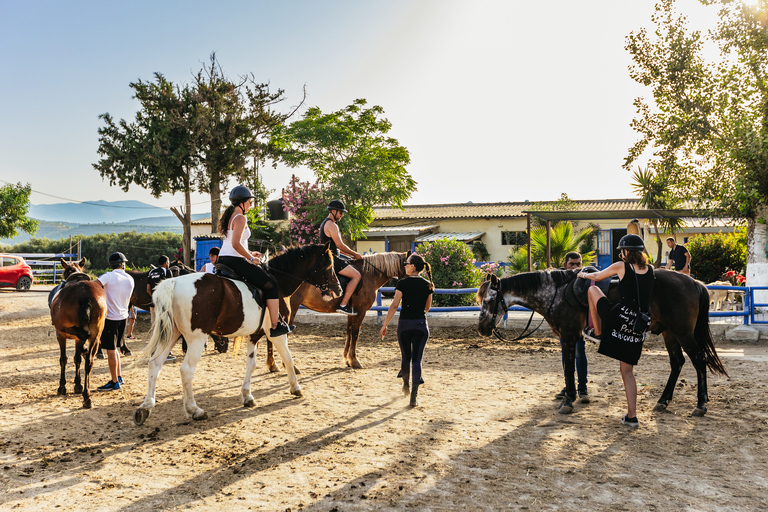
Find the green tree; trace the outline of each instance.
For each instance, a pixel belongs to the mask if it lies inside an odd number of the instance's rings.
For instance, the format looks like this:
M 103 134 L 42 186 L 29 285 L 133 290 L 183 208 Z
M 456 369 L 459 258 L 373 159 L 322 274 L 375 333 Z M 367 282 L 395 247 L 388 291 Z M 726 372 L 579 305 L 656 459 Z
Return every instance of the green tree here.
M 740 231 L 736 233 L 722 233 L 702 235 L 695 235 L 689 239 L 687 247 L 691 254 L 691 275 L 696 278 L 706 283 L 723 280 L 724 274 L 731 270 L 738 274 L 743 272 L 746 266 L 746 234 Z
M 570 198 L 564 191 L 557 201 L 534 202 L 530 209 L 532 211 L 573 211 L 578 210 L 578 203 Z M 532 227 L 545 226 L 547 221 L 537 216 L 532 216 Z M 573 225 L 578 227 L 578 222 L 574 222 Z
M 551 265 L 555 268 L 563 267 L 565 256 L 568 252 L 580 250 L 580 246 L 593 234 L 592 226 L 575 233 L 573 224 L 567 221 L 557 223 L 551 227 L 550 246 Z M 546 268 L 546 253 L 547 241 L 545 226 L 539 226 L 531 229 L 531 241 L 532 263 L 538 268 Z M 528 251 L 527 247 L 519 247 L 514 252 L 510 251 L 509 261 L 510 265 L 508 270 L 511 274 L 527 271 L 527 259 Z M 582 252 L 582 261 L 585 266 L 590 264 L 595 258 L 595 252 Z
M 384 111 L 380 106 L 365 108 L 367 100 L 359 99 L 341 111 L 325 114 L 317 107 L 309 108 L 301 120 L 292 123 L 284 129 L 278 128 L 273 132 L 273 145 L 282 152 L 282 160 L 291 167 L 305 165 L 312 169 L 329 199 L 338 198 L 345 202 L 349 213 L 342 221 L 340 229 L 353 240 L 363 236 L 362 231 L 372 222 L 374 215 L 372 207 L 376 205 L 392 205 L 400 208 L 416 189 L 416 183 L 404 167 L 411 161 L 408 150 L 395 139 L 387 136 L 392 124 L 383 117 Z M 312 212 L 313 221 L 319 223 L 326 212 L 319 208 Z
M 183 192 L 185 197 L 185 207 L 171 209 L 183 224 L 183 245 L 184 261 L 188 266 L 191 261 L 191 195 L 194 185 L 194 172 L 200 161 L 198 152 L 201 128 L 200 107 L 190 88 L 175 86 L 160 73 L 156 73 L 154 83 L 139 81 L 130 84 L 141 107 L 132 123 L 121 119 L 117 124 L 107 112 L 100 117 L 107 125 L 98 129 L 99 143 L 98 154 L 102 157 L 93 166 L 103 178 L 108 178 L 111 185 L 118 185 L 126 192 L 132 183 L 148 190 L 157 198 L 163 193 Z
M 768 191 L 768 33 L 765 29 L 768 0 L 761 0 L 753 5 L 725 0 L 707 0 L 702 3 L 719 7 L 719 24 L 706 36 L 688 29 L 686 18 L 675 12 L 673 0 L 661 0 L 652 18 L 656 26 L 652 36 L 644 29 L 628 35 L 626 47 L 634 62 L 630 69 L 631 78 L 651 89 L 652 103 L 636 99 L 637 116 L 631 124 L 641 137 L 629 150 L 624 164 L 627 169 L 647 152 L 651 153 L 648 168 L 666 180 L 675 196 L 697 201 L 704 208 L 748 220 L 748 278 L 750 285 L 768 285 L 768 261 L 765 250 Z M 718 60 L 708 61 L 703 57 L 703 46 L 708 41 L 718 45 L 720 53 Z
M 25 185 L 20 182 L 15 185 L 11 184 L 7 184 L 0 186 L 0 238 L 9 238 L 17 236 L 19 229 L 30 234 L 34 234 L 37 230 L 39 225 L 39 221 L 26 217 L 29 211 L 31 188 L 28 183 Z
M 633 180 L 631 184 L 640 199 L 640 205 L 650 209 L 673 209 L 679 206 L 680 201 L 671 195 L 667 180 L 666 175 L 655 175 L 651 170 L 638 168 L 633 174 Z M 682 221 L 678 218 L 667 218 L 659 219 L 655 217 L 648 219 L 654 227 L 655 239 L 657 246 L 657 254 L 654 260 L 654 267 L 659 268 L 662 258 L 663 242 L 659 231 L 672 234 L 682 230 Z

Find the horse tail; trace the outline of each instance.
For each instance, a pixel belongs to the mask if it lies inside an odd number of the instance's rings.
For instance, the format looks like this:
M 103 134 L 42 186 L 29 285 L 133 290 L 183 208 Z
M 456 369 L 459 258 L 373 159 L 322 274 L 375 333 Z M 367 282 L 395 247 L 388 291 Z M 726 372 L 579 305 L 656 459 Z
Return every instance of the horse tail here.
M 150 339 L 147 345 L 135 361 L 132 366 L 136 366 L 146 364 L 151 359 L 166 349 L 174 342 L 173 335 L 174 330 L 173 303 L 175 279 L 167 279 L 160 282 L 152 295 L 155 312 L 155 320 Z
M 80 297 L 78 300 L 78 313 L 79 325 L 73 329 L 79 340 L 83 341 L 87 340 L 90 336 L 91 302 L 88 297 Z
M 703 285 L 698 285 L 699 289 L 699 310 L 694 332 L 694 336 L 696 341 L 705 354 L 706 358 L 706 364 L 713 373 L 719 373 L 723 375 L 728 376 L 723 364 L 716 352 L 709 325 L 709 311 L 710 299 L 708 289 Z

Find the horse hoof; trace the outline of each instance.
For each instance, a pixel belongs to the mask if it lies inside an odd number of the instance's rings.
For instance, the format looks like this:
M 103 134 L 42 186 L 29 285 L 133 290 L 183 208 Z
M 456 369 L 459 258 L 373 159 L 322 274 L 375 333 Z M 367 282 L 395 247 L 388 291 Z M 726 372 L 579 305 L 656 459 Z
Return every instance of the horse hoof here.
M 270 372 L 274 373 L 280 371 L 276 363 L 272 363 L 272 365 L 268 368 Z
M 249 398 L 248 400 L 244 401 L 244 407 L 253 407 L 255 406 L 255 402 L 253 398 Z
M 656 412 L 663 412 L 667 410 L 667 405 L 663 403 L 658 403 L 654 406 L 653 411 Z
M 573 407 L 569 405 L 562 405 L 558 410 L 559 415 L 560 414 L 569 414 L 573 412 Z
M 140 408 L 135 411 L 134 416 L 134 421 L 135 425 L 139 426 L 143 425 L 146 420 L 150 415 L 150 411 L 147 409 Z
M 348 365 L 355 369 L 361 369 L 363 368 L 359 361 L 355 360 L 348 364 Z
M 82 394 L 83 390 L 83 387 L 81 386 L 75 386 L 74 391 L 75 394 Z
M 293 390 L 292 389 L 291 394 L 298 397 L 303 397 L 303 394 L 301 390 L 299 389 L 295 390 Z
M 193 419 L 196 420 L 204 420 L 208 418 L 207 413 L 204 411 L 200 411 L 200 412 L 193 415 Z
M 92 407 L 92 405 L 91 400 L 87 400 L 83 402 L 83 408 L 86 409 L 91 409 Z
M 66 388 L 61 387 L 63 388 L 58 388 L 57 393 L 59 395 L 66 395 Z
M 697 406 L 692 412 L 691 415 L 695 417 L 702 417 L 706 414 L 707 410 L 706 407 L 702 408 Z

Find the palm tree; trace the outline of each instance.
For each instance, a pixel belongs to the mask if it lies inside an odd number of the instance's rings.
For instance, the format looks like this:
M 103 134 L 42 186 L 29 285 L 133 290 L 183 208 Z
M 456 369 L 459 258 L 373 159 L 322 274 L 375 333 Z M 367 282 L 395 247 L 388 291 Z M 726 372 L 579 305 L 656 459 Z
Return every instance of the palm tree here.
M 556 268 L 561 267 L 568 252 L 577 251 L 579 247 L 592 231 L 591 227 L 574 234 L 573 224 L 566 221 L 552 225 L 550 240 L 550 253 L 552 266 Z M 546 226 L 539 226 L 531 230 L 531 239 L 532 259 L 538 268 L 543 268 L 546 263 Z M 512 274 L 527 271 L 527 247 L 520 247 L 507 258 L 510 264 L 508 271 Z M 584 265 L 590 264 L 595 258 L 594 250 L 582 255 L 582 261 Z
M 678 202 L 668 192 L 669 188 L 665 177 L 654 173 L 650 170 L 639 168 L 632 175 L 633 181 L 632 186 L 640 199 L 640 205 L 648 209 L 667 209 L 674 208 Z M 682 230 L 683 224 L 679 218 L 666 218 L 662 219 L 652 218 L 650 221 L 654 228 L 657 247 L 657 255 L 654 263 L 655 269 L 661 265 L 663 243 L 660 236 L 660 229 L 668 233 L 673 233 Z

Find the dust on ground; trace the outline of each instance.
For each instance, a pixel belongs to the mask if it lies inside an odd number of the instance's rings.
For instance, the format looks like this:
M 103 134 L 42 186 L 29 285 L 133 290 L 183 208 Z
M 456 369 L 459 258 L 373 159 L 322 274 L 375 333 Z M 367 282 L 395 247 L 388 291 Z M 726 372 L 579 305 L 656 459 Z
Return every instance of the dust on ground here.
M 703 419 L 689 416 L 696 403 L 696 375 L 687 362 L 667 413 L 652 413 L 670 369 L 662 341 L 650 340 L 637 368 L 640 428 L 633 431 L 620 426 L 625 400 L 617 363 L 597 354 L 595 345 L 588 345 L 591 404 L 577 404 L 573 415 L 559 415 L 553 395 L 563 387 L 558 340 L 540 337 L 510 344 L 479 337 L 472 327 L 433 330 L 426 352 L 419 407 L 410 408 L 400 392 L 398 347 L 393 333 L 383 343 L 370 325 L 363 328 L 358 353 L 365 369 L 353 370 L 342 365 L 343 325 L 301 325 L 289 339 L 305 397 L 291 397 L 285 372 L 271 374 L 259 363 L 253 377 L 254 408 L 243 408 L 240 390 L 245 366 L 243 355 L 218 354 L 210 343 L 195 373 L 194 388 L 198 404 L 208 412 L 209 420 L 189 421 L 183 413 L 179 371 L 182 359 L 166 364 L 158 379 L 157 406 L 143 427 L 135 427 L 131 418 L 146 394 L 146 367 L 123 372 L 128 385 L 121 392 L 93 393 L 93 410 L 82 409 L 82 396 L 72 394 L 74 345 L 68 344 L 67 388 L 70 394 L 58 397 L 59 351 L 48 313 L 46 293 L 0 291 L 0 508 L 7 510 L 221 510 L 330 511 L 383 510 L 663 510 L 704 511 L 768 509 L 766 371 L 767 351 L 762 345 L 717 344 L 730 378 L 709 375 L 710 409 Z M 91 389 L 109 380 L 106 361 L 96 360 Z M 141 318 L 136 327 L 140 340 L 147 339 L 147 322 Z M 135 353 L 145 342 L 128 342 Z

